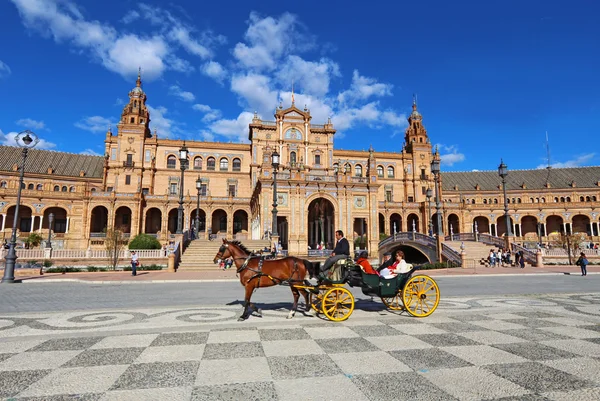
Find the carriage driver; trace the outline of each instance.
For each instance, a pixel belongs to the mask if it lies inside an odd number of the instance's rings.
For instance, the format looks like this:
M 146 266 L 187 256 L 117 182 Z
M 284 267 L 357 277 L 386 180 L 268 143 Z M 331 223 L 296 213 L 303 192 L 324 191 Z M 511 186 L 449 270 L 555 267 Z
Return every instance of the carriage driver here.
M 336 245 L 330 257 L 326 260 L 321 268 L 321 272 L 325 272 L 330 269 L 333 264 L 339 260 L 346 258 L 350 255 L 350 248 L 348 240 L 344 236 L 343 232 L 340 230 L 335 231 Z

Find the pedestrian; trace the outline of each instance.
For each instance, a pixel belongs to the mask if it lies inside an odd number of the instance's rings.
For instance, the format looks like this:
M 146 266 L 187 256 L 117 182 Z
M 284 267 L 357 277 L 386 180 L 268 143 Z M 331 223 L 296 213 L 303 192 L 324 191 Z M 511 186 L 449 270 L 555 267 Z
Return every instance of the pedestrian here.
M 587 266 L 589 263 L 586 257 L 585 253 L 581 252 L 580 255 L 580 256 L 576 262 L 576 265 L 580 266 L 582 274 L 582 276 L 586 276 L 587 274 Z
M 519 257 L 520 267 L 523 268 L 525 267 L 525 260 L 523 250 L 519 251 Z
M 131 251 L 131 260 L 132 272 L 132 276 L 136 276 L 137 274 L 137 268 L 139 264 L 139 261 L 137 253 L 135 251 Z

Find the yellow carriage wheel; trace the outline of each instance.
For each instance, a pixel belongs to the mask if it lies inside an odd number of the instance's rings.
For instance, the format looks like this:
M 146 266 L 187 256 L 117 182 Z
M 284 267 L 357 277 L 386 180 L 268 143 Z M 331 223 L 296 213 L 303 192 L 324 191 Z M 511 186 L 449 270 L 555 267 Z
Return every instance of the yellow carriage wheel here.
M 410 278 L 406 283 L 402 291 L 402 300 L 404 303 L 404 307 L 410 315 L 417 317 L 424 317 L 428 316 L 435 311 L 439 303 L 440 297 L 440 293 L 438 285 L 431 277 L 424 275 L 418 275 Z
M 351 315 L 354 309 L 354 298 L 350 291 L 341 286 L 328 289 L 323 296 L 322 303 L 322 311 L 329 320 L 336 321 L 344 321 Z
M 392 310 L 396 310 L 396 311 L 405 309 L 402 300 L 402 291 L 401 289 L 392 297 L 381 297 L 382 301 L 386 307 Z
M 320 290 L 319 293 L 315 294 L 316 293 L 309 292 L 310 296 L 310 304 L 312 309 L 318 314 L 322 312 L 323 291 Z

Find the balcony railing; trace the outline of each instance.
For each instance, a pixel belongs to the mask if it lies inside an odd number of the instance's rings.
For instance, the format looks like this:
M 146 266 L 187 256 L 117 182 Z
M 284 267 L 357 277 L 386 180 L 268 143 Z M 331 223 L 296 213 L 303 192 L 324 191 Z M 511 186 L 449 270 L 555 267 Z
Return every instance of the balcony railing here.
M 123 161 L 123 167 L 126 167 L 131 168 L 135 167 L 135 162 L 133 161 Z

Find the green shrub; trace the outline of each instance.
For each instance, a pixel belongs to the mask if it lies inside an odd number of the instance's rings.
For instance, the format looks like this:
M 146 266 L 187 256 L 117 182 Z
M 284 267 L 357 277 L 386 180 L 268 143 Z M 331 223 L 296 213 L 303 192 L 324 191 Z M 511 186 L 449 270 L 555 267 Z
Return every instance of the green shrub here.
M 133 249 L 137 250 L 144 249 L 160 249 L 163 247 L 158 240 L 154 237 L 143 233 L 138 235 L 132 239 L 128 246 L 129 249 Z
M 385 233 L 380 233 L 379 236 L 379 240 L 382 241 L 388 238 L 389 237 L 391 236 Z
M 90 266 L 89 266 L 85 269 L 89 272 L 104 272 L 108 271 L 108 269 L 104 267 Z
M 451 263 L 443 262 L 438 262 L 434 263 L 427 263 L 416 267 L 420 270 L 445 269 L 443 268 L 453 268 L 458 267 Z
M 53 262 L 51 260 L 47 259 L 46 258 L 43 262 L 43 266 L 47 268 L 51 267 L 53 264 Z
M 83 269 L 72 267 L 56 267 L 52 268 L 49 268 L 44 271 L 47 273 L 57 273 L 76 272 L 81 272 L 82 270 Z
M 144 265 L 138 266 L 136 270 L 139 271 L 161 270 L 162 270 L 164 266 L 160 265 L 153 264 L 151 265 Z M 123 271 L 131 271 L 132 269 L 130 265 L 123 268 Z

